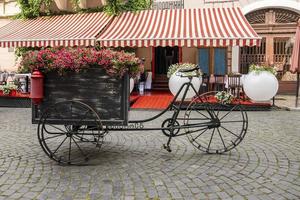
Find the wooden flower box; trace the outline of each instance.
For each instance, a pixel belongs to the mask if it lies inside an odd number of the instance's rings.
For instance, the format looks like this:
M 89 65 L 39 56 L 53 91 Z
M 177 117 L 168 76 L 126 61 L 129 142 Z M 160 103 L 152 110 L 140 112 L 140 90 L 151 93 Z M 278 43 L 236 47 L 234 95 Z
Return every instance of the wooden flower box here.
M 42 102 L 39 106 L 32 106 L 33 110 L 32 121 L 34 123 L 38 123 L 39 119 L 44 111 L 56 103 L 64 101 L 73 100 L 80 101 L 87 104 L 93 108 L 99 115 L 104 126 L 105 125 L 113 125 L 117 124 L 122 125 L 127 125 L 128 121 L 129 99 L 129 78 L 127 74 L 122 78 L 115 78 L 108 75 L 104 69 L 100 68 L 92 68 L 83 72 L 77 73 L 73 72 L 69 72 L 63 76 L 58 75 L 56 72 L 52 72 L 45 74 L 44 85 L 44 98 Z

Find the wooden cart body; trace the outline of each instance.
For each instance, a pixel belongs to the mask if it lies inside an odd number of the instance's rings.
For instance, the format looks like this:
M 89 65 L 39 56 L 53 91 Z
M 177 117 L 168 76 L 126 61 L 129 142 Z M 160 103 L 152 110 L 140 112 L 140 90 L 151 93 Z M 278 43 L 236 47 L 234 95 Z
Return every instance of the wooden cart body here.
M 44 98 L 42 103 L 38 106 L 32 105 L 32 123 L 37 124 L 45 110 L 49 108 L 56 103 L 66 101 L 78 101 L 86 103 L 98 113 L 101 119 L 102 125 L 127 125 L 128 121 L 129 99 L 129 77 L 127 74 L 122 78 L 115 78 L 108 75 L 104 69 L 98 68 L 91 68 L 83 72 L 77 73 L 73 72 L 69 72 L 62 76 L 55 72 L 46 73 L 44 81 Z M 66 121 L 61 121 L 61 115 L 66 114 L 63 107 L 56 113 L 58 114 L 48 117 L 47 123 L 58 124 L 72 124 L 79 118 L 75 116 Z M 89 119 L 85 119 L 83 124 L 86 125 L 93 124 L 93 121 L 89 121 Z

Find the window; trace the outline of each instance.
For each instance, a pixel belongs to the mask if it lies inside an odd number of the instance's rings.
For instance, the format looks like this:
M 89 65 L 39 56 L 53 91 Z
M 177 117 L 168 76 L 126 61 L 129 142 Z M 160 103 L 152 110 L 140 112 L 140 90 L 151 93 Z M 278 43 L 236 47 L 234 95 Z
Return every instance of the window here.
M 198 52 L 198 62 L 201 69 L 204 73 L 209 74 L 225 75 L 227 72 L 227 48 L 200 48 Z

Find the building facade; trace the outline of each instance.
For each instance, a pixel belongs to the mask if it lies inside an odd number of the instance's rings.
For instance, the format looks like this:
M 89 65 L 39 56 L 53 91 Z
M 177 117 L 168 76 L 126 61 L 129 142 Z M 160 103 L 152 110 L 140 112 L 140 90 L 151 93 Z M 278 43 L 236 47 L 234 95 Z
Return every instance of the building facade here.
M 14 0 L 0 0 L 0 27 L 4 26 L 10 22 L 11 22 L 11 17 L 15 16 L 18 12 L 19 14 L 19 9 L 16 4 L 16 1 Z M 0 72 L 3 71 L 11 71 L 15 69 L 15 58 L 14 49 L 12 48 L 0 48 Z
M 156 73 L 165 74 L 167 65 L 177 62 L 183 62 L 200 63 L 205 69 L 206 73 L 223 73 L 238 72 L 247 73 L 249 65 L 253 63 L 260 64 L 272 64 L 277 65 L 280 69 L 290 55 L 290 51 L 286 51 L 286 46 L 292 39 L 295 33 L 296 22 L 300 15 L 300 0 L 284 0 L 284 4 L 281 0 L 187 0 L 153 0 L 152 7 L 154 9 L 198 8 L 209 7 L 217 7 L 240 6 L 243 13 L 255 30 L 263 39 L 260 47 L 244 47 L 230 46 L 226 48 L 190 48 L 186 47 L 178 48 L 161 47 L 151 48 L 136 48 L 136 52 L 137 56 L 146 58 L 146 69 L 154 71 L 152 67 L 156 68 Z M 0 27 L 9 22 L 9 17 L 15 15 L 19 10 L 14 0 L 0 0 Z M 0 48 L 0 70 L 7 69 L 14 70 L 15 60 L 13 53 L 14 49 Z M 71 0 L 55 0 L 52 5 L 52 9 L 58 11 L 73 11 L 74 7 Z M 100 7 L 105 5 L 105 0 L 81 0 L 79 6 L 82 8 L 87 8 Z M 216 62 L 216 57 L 221 59 Z
M 192 0 L 153 0 L 154 8 L 175 8 L 191 8 L 214 7 L 239 6 L 254 29 L 263 39 L 260 47 L 243 47 L 245 48 L 233 47 L 227 49 L 227 72 L 236 72 L 247 73 L 250 64 L 267 64 L 276 65 L 279 69 L 283 68 L 283 64 L 288 61 L 288 59 L 292 51 L 287 49 L 288 43 L 292 41 L 295 34 L 297 20 L 300 16 L 300 0 L 285 0 L 284 3 L 280 0 L 200 0 L 196 1 Z M 184 63 L 186 61 L 201 63 L 201 51 L 207 54 L 206 51 L 199 49 L 186 49 L 182 52 L 187 52 L 182 58 Z M 211 70 L 213 74 L 213 66 L 210 66 Z M 212 55 L 214 50 L 209 50 Z

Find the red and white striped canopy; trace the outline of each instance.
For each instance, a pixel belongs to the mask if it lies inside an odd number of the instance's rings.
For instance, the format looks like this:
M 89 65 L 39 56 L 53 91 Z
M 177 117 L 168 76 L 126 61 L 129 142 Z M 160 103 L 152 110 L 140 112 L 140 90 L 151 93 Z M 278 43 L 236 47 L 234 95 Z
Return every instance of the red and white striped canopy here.
M 184 46 L 189 47 L 212 46 L 250 46 L 259 45 L 261 39 L 253 29 L 244 16 L 239 7 L 232 7 L 228 8 L 210 8 L 188 9 L 154 10 L 147 10 L 136 13 L 127 12 L 114 19 L 111 25 L 99 36 L 98 40 L 101 46 L 112 47 L 126 47 L 124 46 L 135 47 L 164 46 Z
M 96 13 L 75 14 L 67 15 L 61 15 L 50 17 L 41 17 L 36 19 L 26 20 L 15 20 L 0 29 L 0 47 L 31 47 L 38 46 L 36 47 L 49 46 L 53 47 L 56 46 L 88 46 L 95 45 L 96 37 L 104 28 L 112 18 L 103 13 Z

